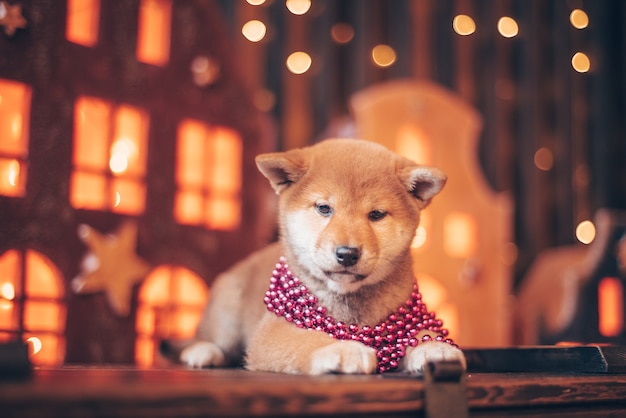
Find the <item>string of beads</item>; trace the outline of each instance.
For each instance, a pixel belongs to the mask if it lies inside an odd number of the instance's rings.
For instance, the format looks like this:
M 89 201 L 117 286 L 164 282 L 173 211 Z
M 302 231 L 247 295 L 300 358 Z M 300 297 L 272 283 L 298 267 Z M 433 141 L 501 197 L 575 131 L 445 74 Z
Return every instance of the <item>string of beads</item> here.
M 458 347 L 448 336 L 448 330 L 442 328 L 442 321 L 436 318 L 435 313 L 428 312 L 416 283 L 409 299 L 395 312 L 389 315 L 386 320 L 374 326 L 346 324 L 328 315 L 325 307 L 319 306 L 317 297 L 310 293 L 307 288 L 290 270 L 285 258 L 281 257 L 272 273 L 269 286 L 264 298 L 268 310 L 301 328 L 324 332 L 335 339 L 357 341 L 375 349 L 378 362 L 377 369 L 379 373 L 395 370 L 398 366 L 400 360 L 405 356 L 407 347 L 416 347 L 420 342 L 439 341 Z M 418 333 L 425 330 L 438 334 L 435 338 L 428 335 L 417 338 Z

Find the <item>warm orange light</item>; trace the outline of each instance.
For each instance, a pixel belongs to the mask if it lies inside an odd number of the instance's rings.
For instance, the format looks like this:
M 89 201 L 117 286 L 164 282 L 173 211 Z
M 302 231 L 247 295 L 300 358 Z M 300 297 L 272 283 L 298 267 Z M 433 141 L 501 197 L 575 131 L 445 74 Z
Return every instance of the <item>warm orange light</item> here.
M 240 192 L 242 181 L 242 142 L 238 133 L 234 130 L 222 127 L 211 127 L 199 121 L 185 120 L 179 125 L 176 164 L 176 175 L 177 191 L 174 211 L 177 221 L 184 224 L 202 224 L 212 229 L 234 229 L 239 225 L 241 214 Z
M 76 172 L 72 174 L 70 189 L 70 200 L 72 206 L 79 209 L 82 208 L 101 209 L 106 207 L 106 179 L 101 175 L 86 173 Z
M 47 331 L 61 331 L 63 327 L 60 320 L 64 317 L 64 310 L 61 309 L 61 305 L 56 301 L 51 302 L 35 301 L 26 301 L 24 308 L 24 327 L 26 331 L 38 331 L 42 330 Z
M 311 6 L 311 0 L 286 0 L 285 4 L 288 10 L 292 13 L 296 15 L 302 15 L 308 12 Z
M 456 33 L 460 35 L 466 36 L 471 34 L 475 32 L 476 26 L 474 20 L 469 16 L 460 14 L 454 17 L 453 22 L 453 28 Z
M 513 18 L 505 16 L 499 19 L 497 26 L 499 32 L 503 37 L 510 38 L 517 36 L 519 32 L 519 28 L 517 22 Z
M 252 42 L 258 42 L 262 40 L 265 36 L 266 32 L 266 27 L 264 23 L 258 20 L 251 20 L 247 22 L 242 26 L 242 33 L 245 38 Z
M 42 343 L 40 339 L 36 337 L 31 337 L 26 340 L 26 341 L 31 344 L 31 355 L 34 355 L 40 352 L 42 348 Z
M 583 10 L 579 9 L 574 9 L 570 14 L 570 22 L 573 27 L 577 29 L 583 29 L 587 27 L 589 23 L 589 19 L 587 14 Z
M 31 362 L 36 365 L 56 365 L 61 364 L 63 360 L 64 344 L 64 339 L 52 334 L 48 334 L 38 333 L 35 335 L 27 333 L 25 336 L 30 345 L 29 357 Z
M 15 196 L 13 197 L 23 196 L 25 192 L 25 170 L 23 170 L 19 161 L 15 159 L 8 159 L 0 158 L 0 194 L 8 196 Z
M 8 80 L 0 79 L 0 156 L 0 195 L 17 197 L 25 195 L 28 146 L 30 111 L 31 88 L 24 84 Z
M 216 196 L 207 202 L 206 224 L 210 229 L 223 230 L 230 230 L 238 228 L 241 216 L 241 206 L 239 201 L 228 196 Z
M 94 46 L 97 42 L 98 38 L 100 9 L 100 0 L 67 0 L 66 29 L 66 39 L 71 42 L 90 47 Z
M 139 304 L 137 312 L 136 327 L 138 335 L 135 345 L 135 359 L 137 364 L 141 366 L 149 366 L 153 364 L 155 349 L 155 341 L 164 338 L 175 338 L 180 339 L 193 337 L 208 299 L 208 288 L 202 279 L 190 270 L 180 267 L 168 265 L 163 265 L 153 270 L 144 282 L 139 291 Z
M 15 288 L 13 284 L 11 283 L 5 282 L 7 283 L 3 283 L 0 287 L 0 297 L 1 297 L 9 301 L 14 299 L 15 297 Z
M 125 172 L 131 175 L 141 176 L 145 176 L 146 158 L 146 147 L 148 132 L 148 115 L 143 111 L 138 108 L 125 105 L 121 105 L 116 109 L 114 122 L 115 126 L 114 135 L 115 139 L 111 147 L 110 153 L 110 161 L 114 158 L 118 160 L 118 172 L 113 172 L 119 174 Z
M 405 124 L 398 129 L 396 140 L 396 146 L 395 151 L 399 154 L 421 164 L 432 164 L 433 162 L 431 146 L 426 133 L 418 126 L 414 124 Z
M 207 129 L 206 125 L 197 121 L 187 119 L 181 122 L 178 129 L 178 143 L 176 155 L 176 183 L 188 187 L 201 187 L 206 177 L 204 168 L 205 164 L 205 154 L 204 150 L 205 142 L 205 138 L 207 134 Z
M 28 251 L 26 258 L 26 268 L 25 272 L 28 277 L 25 289 L 25 293 L 30 297 L 34 297 L 59 299 L 63 296 L 64 292 L 60 283 L 61 274 L 57 267 L 43 255 L 33 251 Z
M 145 205 L 145 189 L 144 178 L 146 173 L 147 143 L 149 119 L 146 112 L 138 108 L 126 105 L 115 106 L 111 103 L 100 99 L 88 97 L 81 97 L 76 101 L 74 116 L 74 149 L 73 156 L 74 170 L 71 177 L 70 200 L 73 207 L 78 208 L 101 210 L 108 209 L 114 212 L 135 215 L 143 212 Z M 109 173 L 116 175 L 112 180 Z
M 145 206 L 145 202 L 146 192 L 144 184 L 133 179 L 116 178 L 111 181 L 111 190 L 112 194 L 109 198 L 112 205 L 111 210 L 116 213 L 135 214 L 143 213 Z
M 208 177 L 209 181 L 209 187 L 218 192 L 227 193 L 239 193 L 242 182 L 242 145 L 238 133 L 230 129 L 222 128 L 215 128 L 211 133 L 211 138 L 207 158 L 212 163 L 209 169 L 210 173 Z
M 590 61 L 589 57 L 585 54 L 581 52 L 577 52 L 572 58 L 571 63 L 574 70 L 580 73 L 587 73 L 590 69 Z
M 137 59 L 142 62 L 155 65 L 162 66 L 166 64 L 169 60 L 171 29 L 171 12 L 172 4 L 171 0 L 141 0 L 139 14 L 137 45 Z
M 110 123 L 112 111 L 112 105 L 108 102 L 96 98 L 83 96 L 78 98 L 75 104 L 74 111 L 74 130 L 73 153 L 73 162 L 75 166 L 92 170 L 104 170 L 107 165 L 107 156 L 109 153 L 107 147 L 111 133 L 111 128 Z
M 471 214 L 460 212 L 452 212 L 446 218 L 444 222 L 444 251 L 451 257 L 462 258 L 466 259 L 474 255 L 477 250 L 477 238 L 478 231 L 476 219 Z
M 312 63 L 312 59 L 308 53 L 300 51 L 290 54 L 286 61 L 286 65 L 290 72 L 297 74 L 302 74 L 308 71 Z
M 596 234 L 596 230 L 595 226 L 592 221 L 588 220 L 584 220 L 577 225 L 575 232 L 576 237 L 581 243 L 586 244 L 590 244 L 595 238 Z
M 380 44 L 373 48 L 371 53 L 372 59 L 375 64 L 380 67 L 388 67 L 395 63 L 396 59 L 396 54 L 394 49 L 388 45 Z
M 599 329 L 600 334 L 606 337 L 614 337 L 620 335 L 624 329 L 624 322 L 623 287 L 621 282 L 618 278 L 610 277 L 606 277 L 599 282 L 598 289 L 598 299 Z
M 331 31 L 331 36 L 333 40 L 337 43 L 341 44 L 345 44 L 349 42 L 353 39 L 355 33 L 354 29 L 350 24 L 341 22 L 342 23 L 337 23 L 332 26 Z

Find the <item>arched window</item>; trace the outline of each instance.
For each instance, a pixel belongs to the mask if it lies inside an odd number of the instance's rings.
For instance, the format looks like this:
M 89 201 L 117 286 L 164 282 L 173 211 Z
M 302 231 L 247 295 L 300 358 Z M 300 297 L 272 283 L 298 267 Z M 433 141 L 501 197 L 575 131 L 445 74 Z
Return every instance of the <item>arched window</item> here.
M 64 291 L 62 277 L 55 265 L 45 256 L 33 250 L 22 251 L 13 249 L 7 251 L 0 256 L 0 341 L 28 341 L 31 346 L 31 360 L 33 364 L 50 365 L 57 365 L 63 362 L 65 350 L 65 327 L 66 309 L 64 301 Z
M 149 366 L 153 364 L 159 341 L 163 339 L 187 339 L 193 337 L 208 299 L 209 295 L 208 287 L 202 279 L 194 273 L 187 269 L 179 266 L 163 265 L 153 270 L 143 283 L 139 292 L 136 325 L 137 338 L 135 348 L 135 355 L 136 363 L 141 366 Z

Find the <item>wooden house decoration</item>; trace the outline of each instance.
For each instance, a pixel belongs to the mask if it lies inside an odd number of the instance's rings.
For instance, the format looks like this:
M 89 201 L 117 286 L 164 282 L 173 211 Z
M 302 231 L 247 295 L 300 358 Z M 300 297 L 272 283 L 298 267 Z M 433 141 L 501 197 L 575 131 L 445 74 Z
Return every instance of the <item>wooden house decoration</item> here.
M 448 175 L 448 182 L 443 191 L 423 213 L 413 246 L 416 277 L 430 309 L 437 312 L 458 342 L 465 347 L 502 346 L 510 343 L 510 321 L 512 312 L 506 301 L 510 299 L 512 276 L 511 210 L 511 201 L 508 195 L 494 193 L 485 180 L 478 164 L 476 148 L 482 121 L 477 112 L 457 96 L 431 82 L 411 80 L 396 80 L 372 86 L 357 93 L 352 97 L 351 105 L 356 125 L 357 136 L 378 142 L 419 163 L 440 168 Z
M 592 243 L 552 248 L 541 252 L 529 269 L 519 293 L 514 322 L 519 340 L 515 343 L 527 345 L 567 343 L 602 344 L 617 344 L 622 345 L 626 343 L 626 307 L 624 303 L 626 292 L 626 212 L 607 209 L 600 209 L 595 216 L 596 233 Z
M 269 190 L 254 166 L 254 156 L 274 149 L 264 115 L 254 107 L 233 58 L 227 34 L 213 2 L 157 0 L 105 1 L 96 0 L 2 2 L 0 42 L 0 261 L 0 341 L 30 340 L 35 364 L 86 363 L 152 363 L 159 338 L 183 338 L 192 336 L 214 275 L 270 239 L 274 224 L 268 221 L 271 209 L 262 204 Z

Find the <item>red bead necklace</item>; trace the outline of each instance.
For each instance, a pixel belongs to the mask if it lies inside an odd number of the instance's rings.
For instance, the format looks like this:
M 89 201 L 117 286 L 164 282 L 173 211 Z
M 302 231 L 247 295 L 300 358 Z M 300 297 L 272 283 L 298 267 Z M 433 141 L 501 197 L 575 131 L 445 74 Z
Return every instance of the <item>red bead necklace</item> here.
M 351 340 L 358 341 L 375 349 L 378 362 L 377 371 L 381 373 L 396 369 L 400 360 L 405 356 L 407 346 L 416 347 L 420 342 L 431 341 L 441 341 L 459 347 L 448 337 L 448 330 L 442 328 L 442 321 L 436 318 L 434 312 L 428 312 L 416 283 L 410 297 L 397 311 L 389 315 L 386 320 L 372 327 L 365 325 L 361 327 L 356 324 L 346 324 L 326 315 L 326 308 L 318 305 L 318 301 L 289 269 L 284 257 L 281 257 L 272 273 L 269 288 L 266 292 L 264 300 L 268 310 L 301 328 L 325 332 L 330 336 L 339 340 Z M 439 334 L 433 338 L 429 334 L 417 339 L 418 333 L 425 330 Z

